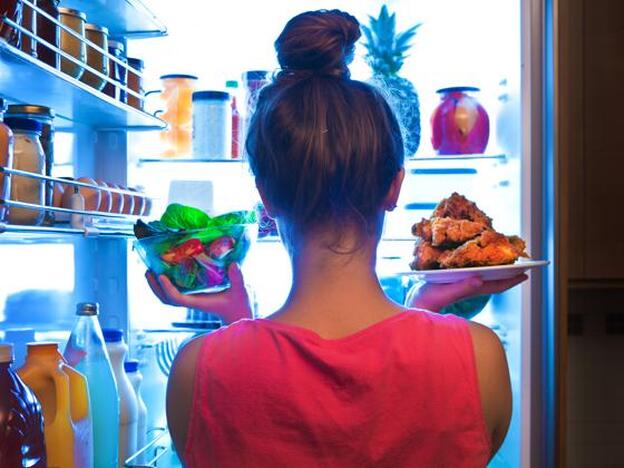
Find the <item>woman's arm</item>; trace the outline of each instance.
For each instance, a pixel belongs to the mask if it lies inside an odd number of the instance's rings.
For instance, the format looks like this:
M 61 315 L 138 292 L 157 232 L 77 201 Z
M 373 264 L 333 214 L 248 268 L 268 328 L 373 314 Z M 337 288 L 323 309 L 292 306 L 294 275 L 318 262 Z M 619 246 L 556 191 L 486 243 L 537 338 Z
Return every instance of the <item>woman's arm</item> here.
M 173 442 L 180 460 L 185 461 L 185 451 L 192 410 L 196 366 L 200 350 L 205 336 L 199 336 L 189 342 L 179 350 L 174 360 L 169 377 L 167 388 L 166 407 L 168 426 Z
M 481 402 L 484 417 L 492 445 L 492 458 L 496 453 L 503 442 L 507 433 L 512 413 L 512 398 L 510 378 L 504 349 L 497 335 L 490 329 L 480 324 L 468 321 L 473 343 Z

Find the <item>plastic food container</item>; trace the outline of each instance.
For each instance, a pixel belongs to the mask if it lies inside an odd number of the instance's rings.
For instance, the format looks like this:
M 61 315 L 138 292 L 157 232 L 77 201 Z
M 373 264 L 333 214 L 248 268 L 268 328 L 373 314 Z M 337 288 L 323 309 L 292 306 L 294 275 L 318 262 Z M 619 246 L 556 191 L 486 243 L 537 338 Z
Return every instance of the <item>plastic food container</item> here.
M 228 267 L 234 262 L 241 263 L 244 259 L 252 242 L 257 237 L 257 224 L 233 224 L 219 227 L 212 227 L 196 230 L 182 231 L 178 233 L 154 236 L 136 240 L 134 246 L 147 267 L 157 275 L 165 274 L 182 293 L 218 292 L 228 288 L 230 284 L 227 274 Z
M 230 153 L 231 145 L 231 126 L 232 120 L 230 96 L 228 92 L 212 91 L 197 91 L 192 94 L 193 112 L 193 141 L 192 145 L 194 158 L 201 159 L 226 159 Z

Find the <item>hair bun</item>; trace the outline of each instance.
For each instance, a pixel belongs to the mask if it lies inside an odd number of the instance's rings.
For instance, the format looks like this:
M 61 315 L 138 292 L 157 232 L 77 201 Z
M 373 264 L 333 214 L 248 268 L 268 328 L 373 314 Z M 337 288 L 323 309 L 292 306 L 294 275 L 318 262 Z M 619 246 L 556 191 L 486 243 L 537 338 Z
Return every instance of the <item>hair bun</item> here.
M 353 16 L 338 10 L 320 10 L 306 12 L 292 18 L 287 24 L 275 43 L 275 47 L 280 66 L 285 73 L 292 74 L 303 72 L 308 75 L 329 75 L 343 77 L 349 77 L 348 64 L 352 61 L 354 53 L 355 43 L 361 35 L 358 21 Z

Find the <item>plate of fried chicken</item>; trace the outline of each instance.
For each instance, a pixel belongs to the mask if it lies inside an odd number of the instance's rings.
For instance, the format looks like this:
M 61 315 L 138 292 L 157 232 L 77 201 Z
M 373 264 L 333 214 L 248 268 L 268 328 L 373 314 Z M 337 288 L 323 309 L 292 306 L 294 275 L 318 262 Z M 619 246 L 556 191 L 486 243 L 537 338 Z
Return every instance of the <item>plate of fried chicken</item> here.
M 413 260 L 410 264 L 413 273 L 430 283 L 453 283 L 472 276 L 479 276 L 485 281 L 505 279 L 521 274 L 529 269 L 547 265 L 549 261 L 531 260 L 526 251 L 526 243 L 518 236 L 509 236 L 496 231 L 493 227 L 491 218 L 478 208 L 476 204 L 458 193 L 454 193 L 449 197 L 442 200 L 434 210 L 430 218 L 424 218 L 412 226 L 412 233 L 417 237 Z

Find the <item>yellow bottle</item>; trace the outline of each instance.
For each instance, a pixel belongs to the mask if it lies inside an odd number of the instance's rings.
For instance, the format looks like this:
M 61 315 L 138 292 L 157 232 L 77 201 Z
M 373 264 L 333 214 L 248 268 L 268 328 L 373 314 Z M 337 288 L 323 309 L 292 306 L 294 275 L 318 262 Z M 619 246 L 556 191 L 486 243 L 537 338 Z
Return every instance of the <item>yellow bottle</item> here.
M 25 365 L 17 371 L 23 381 L 33 390 L 41 404 L 44 417 L 44 434 L 48 460 L 48 468 L 91 468 L 93 464 L 92 437 L 89 396 L 86 378 L 81 374 L 66 364 L 58 349 L 58 343 L 28 343 Z

